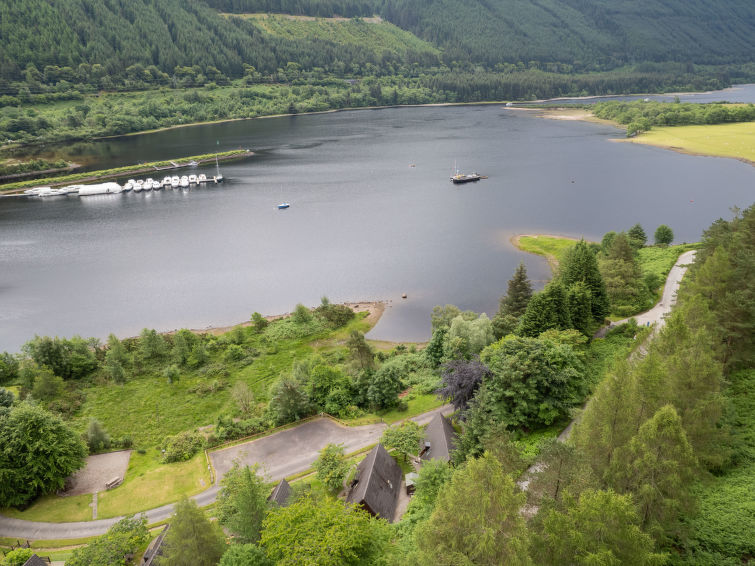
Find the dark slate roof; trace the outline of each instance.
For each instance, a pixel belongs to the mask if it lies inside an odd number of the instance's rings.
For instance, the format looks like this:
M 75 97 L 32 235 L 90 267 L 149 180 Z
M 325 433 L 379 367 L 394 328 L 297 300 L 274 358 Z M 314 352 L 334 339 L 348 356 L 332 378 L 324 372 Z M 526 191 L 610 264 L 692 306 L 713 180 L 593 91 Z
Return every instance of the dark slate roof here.
M 152 566 L 158 564 L 158 557 L 162 556 L 163 550 L 163 544 L 165 536 L 171 524 L 167 524 L 159 535 L 149 545 L 142 558 L 142 562 L 143 566 Z
M 276 485 L 268 499 L 269 502 L 275 503 L 281 507 L 286 507 L 289 503 L 290 496 L 292 491 L 289 483 L 284 478 Z
M 33 555 L 22 565 L 25 566 L 49 566 L 49 562 L 46 561 L 39 557 L 35 554 L 31 554 Z
M 451 453 L 456 448 L 456 433 L 448 419 L 438 412 L 426 427 L 425 437 L 420 446 L 420 452 L 422 460 L 429 460 L 433 459 L 445 461 L 449 461 Z
M 357 474 L 346 502 L 359 504 L 372 514 L 392 521 L 396 507 L 398 494 L 401 487 L 402 473 L 401 469 L 393 458 L 385 449 L 382 444 L 378 444 L 357 467 Z

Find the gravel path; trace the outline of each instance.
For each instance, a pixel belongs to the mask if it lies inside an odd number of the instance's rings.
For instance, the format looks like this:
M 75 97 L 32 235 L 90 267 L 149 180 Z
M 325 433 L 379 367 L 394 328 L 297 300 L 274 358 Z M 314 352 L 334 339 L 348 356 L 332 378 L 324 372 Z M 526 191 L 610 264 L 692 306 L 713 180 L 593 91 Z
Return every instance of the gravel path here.
M 330 442 L 343 444 L 347 453 L 369 446 L 377 441 L 387 426 L 383 423 L 358 427 L 348 427 L 326 418 L 322 418 L 237 446 L 209 454 L 220 478 L 229 469 L 234 457 L 241 457 L 246 464 L 260 463 L 273 480 L 289 476 L 309 468 L 316 458 L 318 450 Z M 35 540 L 68 539 L 82 538 L 103 534 L 122 517 L 84 522 L 57 523 L 25 521 L 0 515 L 0 536 L 4 537 Z M 144 512 L 150 524 L 170 518 L 175 504 L 169 504 Z M 215 501 L 220 487 L 216 485 L 191 498 L 200 506 L 205 506 Z M 436 413 L 449 414 L 454 411 L 452 405 L 446 405 L 410 419 L 421 425 L 427 424 Z
M 61 495 L 68 496 L 106 491 L 105 483 L 117 477 L 124 478 L 127 470 L 132 450 L 125 450 L 110 453 L 91 456 L 87 458 L 85 467 L 74 474 L 70 480 L 70 487 Z

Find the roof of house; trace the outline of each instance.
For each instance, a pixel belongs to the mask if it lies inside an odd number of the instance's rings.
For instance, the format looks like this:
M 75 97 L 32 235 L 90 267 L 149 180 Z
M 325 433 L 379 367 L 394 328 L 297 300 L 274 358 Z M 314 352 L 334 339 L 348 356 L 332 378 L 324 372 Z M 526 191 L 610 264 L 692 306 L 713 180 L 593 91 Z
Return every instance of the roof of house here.
M 163 544 L 165 536 L 171 524 L 166 524 L 161 532 L 149 545 L 142 558 L 142 562 L 143 566 L 151 566 L 157 563 L 156 561 L 157 557 L 161 556 L 163 552 Z
M 347 502 L 360 504 L 373 514 L 392 522 L 397 502 L 397 497 L 401 487 L 402 473 L 401 469 L 393 458 L 385 449 L 382 444 L 378 444 L 362 461 L 357 468 L 357 475 L 347 498 Z
M 50 563 L 44 560 L 35 554 L 31 554 L 33 555 L 22 565 L 25 566 L 48 566 Z
M 423 460 L 428 460 L 435 459 L 445 461 L 450 461 L 451 452 L 456 448 L 456 433 L 448 419 L 438 412 L 426 427 L 425 436 L 420 447 L 420 455 Z
M 276 485 L 268 499 L 269 502 L 275 503 L 281 507 L 286 507 L 289 503 L 290 496 L 292 491 L 289 483 L 284 478 Z

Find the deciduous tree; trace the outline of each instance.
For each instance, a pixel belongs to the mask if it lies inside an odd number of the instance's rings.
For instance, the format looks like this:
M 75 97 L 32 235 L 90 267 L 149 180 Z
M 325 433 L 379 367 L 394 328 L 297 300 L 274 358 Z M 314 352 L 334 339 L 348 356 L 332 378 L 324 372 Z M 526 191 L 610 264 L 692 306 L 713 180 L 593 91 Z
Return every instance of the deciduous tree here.
M 654 236 L 654 240 L 656 245 L 668 245 L 673 242 L 674 236 L 672 229 L 668 226 L 662 223 L 656 230 Z
M 95 564 L 105 566 L 119 566 L 126 564 L 125 557 L 134 554 L 147 543 L 150 537 L 147 527 L 147 518 L 143 515 L 139 517 L 130 516 L 120 520 L 103 535 L 96 538 L 87 545 L 73 551 L 72 556 L 66 560 L 66 566 L 90 566 Z
M 491 375 L 490 370 L 476 358 L 469 360 L 453 360 L 444 364 L 442 371 L 443 387 L 438 391 L 438 395 L 447 401 L 451 401 L 454 407 L 460 414 L 462 420 L 470 402 L 485 377 Z
M 384 432 L 381 439 L 382 444 L 389 450 L 394 450 L 403 455 L 405 461 L 408 461 L 408 455 L 412 454 L 416 454 L 419 448 L 419 444 L 424 435 L 423 429 L 415 422 L 408 420 L 397 426 L 388 427 Z
M 373 518 L 365 511 L 329 497 L 316 498 L 308 495 L 298 499 L 289 506 L 272 509 L 264 521 L 261 544 L 269 558 L 279 566 L 298 566 L 303 564 L 322 566 L 348 566 L 374 563 L 380 559 L 390 564 L 390 558 L 387 554 L 392 530 L 385 521 Z
M 348 472 L 349 466 L 345 459 L 343 446 L 330 443 L 319 452 L 319 456 L 312 466 L 315 468 L 317 477 L 331 492 L 338 493 L 343 486 L 343 480 Z
M 9 413 L 0 420 L 0 507 L 20 506 L 29 502 L 38 495 L 53 492 L 62 488 L 67 477 L 83 465 L 87 451 L 82 439 L 58 417 L 29 402 L 23 402 L 13 407 Z

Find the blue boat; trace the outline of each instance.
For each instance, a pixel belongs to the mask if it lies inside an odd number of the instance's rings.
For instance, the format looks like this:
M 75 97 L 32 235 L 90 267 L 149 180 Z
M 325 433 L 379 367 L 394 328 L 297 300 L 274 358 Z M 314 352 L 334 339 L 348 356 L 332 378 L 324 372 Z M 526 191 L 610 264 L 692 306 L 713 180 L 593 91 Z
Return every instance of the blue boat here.
M 277 208 L 280 209 L 286 209 L 290 207 L 290 204 L 286 202 L 285 202 L 277 205 Z

